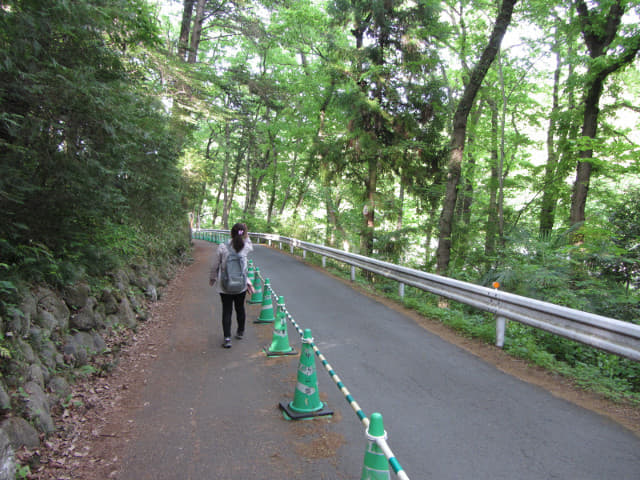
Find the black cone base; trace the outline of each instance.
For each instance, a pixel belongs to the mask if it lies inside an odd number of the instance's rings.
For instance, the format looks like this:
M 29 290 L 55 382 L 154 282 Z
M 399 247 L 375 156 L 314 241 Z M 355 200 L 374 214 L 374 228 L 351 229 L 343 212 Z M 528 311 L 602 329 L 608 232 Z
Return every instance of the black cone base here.
M 285 417 L 290 420 L 295 420 L 306 419 L 324 416 L 329 416 L 333 415 L 333 411 L 324 408 L 320 410 L 311 412 L 297 412 L 291 409 L 288 403 L 279 402 L 281 403 L 279 405 Z M 323 407 L 327 404 L 323 403 Z
M 264 347 L 263 349 L 267 356 L 275 356 L 292 355 L 296 355 L 297 351 L 296 350 L 292 348 L 292 350 L 287 352 L 271 352 L 269 351 L 269 347 Z

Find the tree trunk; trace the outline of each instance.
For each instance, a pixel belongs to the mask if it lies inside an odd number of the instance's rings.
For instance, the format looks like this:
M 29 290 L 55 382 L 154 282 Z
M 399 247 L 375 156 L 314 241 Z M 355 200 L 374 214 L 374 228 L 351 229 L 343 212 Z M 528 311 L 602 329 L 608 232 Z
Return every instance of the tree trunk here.
M 188 52 L 188 63 L 195 64 L 197 60 L 197 55 L 202 32 L 202 27 L 204 20 L 204 13 L 206 0 L 197 0 L 196 8 L 196 12 L 191 33 L 190 44 Z
M 240 170 L 245 150 L 240 148 L 236 157 L 233 176 L 230 185 L 228 198 L 224 206 L 224 218 L 223 225 L 225 229 L 229 229 L 229 220 L 230 212 L 238 182 L 240 175 Z
M 184 0 L 180 33 L 178 44 L 178 55 L 181 61 L 187 61 L 187 53 L 189 45 L 189 40 L 193 10 L 195 0 Z
M 230 160 L 230 152 L 229 148 L 226 148 L 223 169 L 222 183 L 223 199 L 223 206 L 222 223 L 225 229 L 228 228 L 228 222 L 229 208 L 228 208 L 230 204 L 228 192 L 228 175 Z M 226 145 L 230 145 L 230 138 L 231 134 L 228 121 L 225 125 L 225 139 Z
M 499 57 L 499 73 L 501 97 L 502 101 L 499 128 L 500 142 L 498 168 L 498 197 L 497 201 L 498 217 L 498 236 L 501 246 L 504 246 L 504 180 L 506 176 L 505 167 L 505 142 L 506 116 L 508 101 L 505 90 L 503 73 L 501 57 Z
M 278 184 L 277 163 L 277 154 L 278 154 L 275 143 L 275 138 L 271 138 L 272 150 L 272 155 L 273 159 L 272 163 L 273 167 L 272 186 L 268 208 L 267 219 L 267 225 L 271 224 L 273 212 L 275 205 Z M 269 137 L 272 137 L 271 133 Z
M 474 189 L 472 176 L 475 165 L 475 158 L 471 156 L 468 162 L 470 166 L 468 169 L 469 176 L 465 175 L 462 199 L 460 203 L 460 212 L 462 221 L 466 226 L 470 225 L 473 200 Z
M 399 201 L 398 210 L 398 218 L 396 226 L 397 231 L 403 229 L 403 219 L 405 191 L 405 182 L 403 177 L 401 175 L 400 182 L 400 191 L 398 197 L 398 203 Z
M 203 182 L 201 186 L 201 191 L 199 197 L 199 203 L 198 208 L 199 216 L 200 218 L 203 214 L 202 215 L 204 201 L 206 193 L 207 187 L 207 186 L 206 182 Z
M 540 218 L 540 233 L 543 237 L 550 234 L 555 224 L 557 204 L 560 198 L 565 179 L 572 167 L 574 158 L 571 148 L 576 142 L 578 134 L 579 123 L 573 119 L 573 115 L 570 115 L 556 127 L 550 122 L 550 129 L 557 128 L 557 135 L 555 151 L 557 158 L 554 168 L 553 157 L 554 148 L 553 144 L 548 145 L 549 158 L 545 170 L 544 182 L 542 186 L 543 194 Z M 564 96 L 568 98 L 565 109 L 569 113 L 576 111 L 575 88 L 570 86 Z M 567 78 L 573 78 L 574 72 L 574 66 L 572 62 L 568 62 Z M 571 58 L 573 53 L 572 42 L 568 41 L 569 47 L 566 57 Z M 559 106 L 551 111 L 551 118 L 556 117 L 555 112 L 560 110 Z M 549 132 L 548 141 L 553 142 L 553 131 Z M 566 41 L 565 36 L 560 36 L 559 41 Z M 558 70 L 558 75 L 562 74 Z
M 344 229 L 340 224 L 339 217 L 337 213 L 340 201 L 339 197 L 334 203 L 330 187 L 325 187 L 324 190 L 325 203 L 327 212 L 327 234 L 326 236 L 328 245 L 332 247 L 336 247 L 336 231 L 340 232 L 343 239 L 347 237 L 347 235 Z
M 327 210 L 327 229 L 330 230 L 330 224 L 336 227 L 326 234 L 327 241 L 330 246 L 335 246 L 335 229 L 337 229 L 343 234 L 343 238 L 347 237 L 344 231 L 339 224 L 338 214 L 331 193 L 331 184 L 332 180 L 326 160 L 322 150 L 322 144 L 324 137 L 324 130 L 326 115 L 326 111 L 333 96 L 335 85 L 335 79 L 332 78 L 330 86 L 319 109 L 318 118 L 318 127 L 313 142 L 312 150 L 318 152 L 315 156 L 318 162 L 321 172 L 326 173 L 322 176 L 326 210 Z M 311 166 L 312 159 L 308 165 Z
M 368 178 L 366 182 L 366 189 L 365 193 L 366 197 L 363 213 L 364 219 L 363 231 L 361 239 L 361 254 L 367 256 L 371 254 L 373 250 L 374 231 L 375 221 L 376 194 L 377 184 L 377 174 L 378 162 L 377 158 L 371 158 L 368 162 Z
M 640 33 L 624 39 L 627 45 L 615 47 L 609 57 L 605 54 L 617 36 L 626 4 L 623 0 L 616 0 L 610 4 L 604 19 L 595 10 L 599 5 L 590 11 L 584 0 L 576 0 L 577 10 L 582 23 L 582 33 L 590 55 L 593 60 L 605 57 L 603 61 L 591 62 L 587 74 L 588 80 L 585 91 L 582 136 L 590 140 L 596 139 L 599 111 L 599 102 L 604 88 L 604 84 L 608 76 L 632 62 L 640 49 Z M 591 160 L 593 156 L 593 150 L 590 146 L 580 151 L 576 174 L 571 201 L 570 222 L 572 226 L 585 222 L 585 210 L 592 168 Z
M 485 244 L 485 256 L 492 257 L 495 253 L 495 248 L 498 229 L 498 207 L 497 202 L 499 181 L 498 156 L 498 111 L 494 99 L 488 99 L 491 113 L 491 153 L 490 178 L 488 184 L 490 198 L 488 207 L 487 218 Z
M 441 274 L 447 271 L 450 259 L 452 227 L 457 196 L 457 190 L 461 172 L 464 139 L 457 138 L 461 135 L 464 137 L 464 127 L 461 131 L 454 131 L 453 136 L 452 147 L 449 158 L 447 181 L 444 200 L 439 223 L 439 238 L 438 247 L 436 251 L 437 263 L 436 272 Z
M 252 176 L 249 170 L 247 170 L 247 174 L 250 179 L 248 193 L 247 191 L 248 198 L 247 207 L 245 212 L 250 216 L 255 216 L 257 203 L 260 195 L 260 192 L 265 175 L 265 173 L 262 173 L 258 176 Z M 268 149 L 265 153 L 264 159 L 262 163 L 262 168 L 269 163 L 269 159 L 271 155 L 271 149 Z M 248 169 L 249 165 L 247 165 Z
M 222 192 L 219 188 L 216 197 L 216 199 L 213 212 L 212 215 L 212 225 L 215 226 L 216 220 L 219 215 L 220 202 L 221 192 Z
M 593 156 L 593 148 L 587 148 L 580 151 L 576 174 L 571 201 L 570 222 L 572 226 L 585 221 L 585 210 L 592 168 L 590 160 Z M 590 139 L 595 139 L 597 131 L 599 108 L 599 102 L 603 89 L 603 80 L 596 79 L 589 87 L 585 100 L 582 131 L 581 135 Z
M 456 110 L 454 117 L 451 145 L 448 168 L 445 197 L 439 223 L 439 242 L 437 250 L 437 273 L 443 274 L 447 272 L 450 260 L 451 250 L 451 238 L 457 194 L 458 183 L 460 179 L 468 116 L 478 91 L 490 67 L 498 52 L 503 37 L 511 21 L 512 12 L 517 0 L 503 0 L 489 41 L 478 63 L 471 73 L 470 79 Z
M 552 231 L 555 221 L 555 211 L 558 197 L 556 183 L 556 173 L 558 168 L 559 156 L 554 140 L 554 135 L 557 130 L 557 125 L 556 116 L 559 111 L 559 90 L 561 67 L 561 60 L 559 52 L 556 56 L 556 68 L 554 72 L 554 81 L 552 97 L 552 107 L 549 119 L 549 124 L 547 136 L 547 161 L 545 165 L 545 170 L 542 188 L 542 195 L 539 232 L 543 238 L 548 236 Z
M 291 196 L 292 190 L 293 185 L 296 180 L 296 174 L 298 159 L 298 151 L 301 150 L 300 146 L 302 143 L 302 137 L 298 139 L 297 144 L 298 148 L 296 148 L 291 164 L 289 177 L 294 180 L 288 182 L 288 187 L 284 193 L 284 195 L 278 211 L 278 214 L 281 218 L 282 216 Z
M 218 190 L 215 207 L 212 213 L 212 226 L 215 225 L 215 221 L 217 217 L 218 211 L 218 207 L 221 194 L 223 190 L 226 199 L 226 181 L 227 173 L 228 153 L 226 153 L 223 162 L 223 172 L 222 179 L 220 183 L 220 188 Z M 211 148 L 214 143 L 215 133 L 212 127 L 208 140 L 205 155 L 206 161 L 213 163 Z M 205 195 L 207 186 L 205 181 L 203 185 L 202 199 L 204 200 Z
M 244 154 L 244 150 L 239 152 L 237 158 L 229 192 L 227 211 L 230 212 L 231 206 L 235 197 L 235 192 L 238 187 L 238 183 L 240 178 L 240 172 L 243 158 Z
M 292 218 L 295 220 L 297 220 L 299 213 L 300 208 L 302 207 L 303 201 L 309 186 L 309 183 L 305 183 L 305 184 L 298 196 L 298 198 L 293 211 Z
M 464 225 L 468 227 L 471 222 L 471 217 L 473 202 L 476 159 L 470 154 L 468 158 L 469 167 L 463 181 L 462 193 L 461 200 L 458 200 L 458 211 L 456 214 L 461 217 Z M 467 143 L 469 146 L 469 150 L 473 150 L 472 145 L 475 140 L 476 134 L 476 128 L 482 116 L 484 102 L 480 102 L 469 120 L 470 124 L 467 137 Z M 470 233 L 468 228 L 464 228 L 464 239 L 461 233 L 453 240 L 456 242 L 461 241 L 466 242 Z

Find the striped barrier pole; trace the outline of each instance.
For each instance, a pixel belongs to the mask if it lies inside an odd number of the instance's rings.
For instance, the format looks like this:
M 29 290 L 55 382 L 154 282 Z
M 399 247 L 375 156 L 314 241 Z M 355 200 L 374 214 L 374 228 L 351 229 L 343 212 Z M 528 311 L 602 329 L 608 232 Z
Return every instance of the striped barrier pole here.
M 306 341 L 310 345 L 326 370 L 360 420 L 368 431 L 370 424 L 370 420 L 365 414 L 331 366 L 315 344 L 312 339 Z M 401 480 L 411 480 L 397 459 L 387 442 L 386 431 L 384 436 L 376 436 L 374 439 L 376 444 L 382 451 L 389 464 L 396 475 Z M 285 314 L 285 319 L 289 320 L 295 328 L 301 338 L 304 338 L 304 331 L 284 306 L 282 309 Z M 271 292 L 277 296 L 272 286 L 270 286 Z M 257 277 L 261 277 L 258 269 L 256 269 Z M 372 417 L 377 414 L 373 413 Z
M 311 346 L 323 365 L 338 388 L 342 392 L 350 406 L 354 411 L 365 427 L 369 429 L 370 421 L 366 415 L 344 384 L 315 344 L 311 341 Z M 378 437 L 375 439 L 376 443 L 381 449 L 394 472 L 401 480 L 409 480 L 408 476 L 396 458 L 388 444 L 385 437 Z M 286 312 L 287 317 L 295 327 L 298 332 L 302 337 L 303 331 L 290 314 Z

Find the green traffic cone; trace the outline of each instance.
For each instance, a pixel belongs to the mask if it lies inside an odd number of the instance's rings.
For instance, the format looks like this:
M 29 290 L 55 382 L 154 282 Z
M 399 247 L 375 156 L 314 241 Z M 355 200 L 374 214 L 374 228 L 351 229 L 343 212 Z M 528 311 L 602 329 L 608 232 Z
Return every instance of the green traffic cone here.
M 284 417 L 288 420 L 295 420 L 330 415 L 334 413 L 326 409 L 326 405 L 320 401 L 317 380 L 313 347 L 313 340 L 310 329 L 305 329 L 303 336 L 301 353 L 297 376 L 297 383 L 293 401 L 288 404 L 281 402 L 280 407 L 283 411 Z
M 254 266 L 253 265 L 252 260 L 249 260 L 247 272 L 248 279 L 251 283 L 253 285 L 255 278 Z
M 390 480 L 389 463 L 383 451 L 376 442 L 376 439 L 381 438 L 386 440 L 387 436 L 383 423 L 383 419 L 381 413 L 373 413 L 370 418 L 369 426 L 366 432 L 368 443 L 364 458 L 364 462 L 362 471 L 361 480 Z
M 293 355 L 297 353 L 295 349 L 289 345 L 286 315 L 284 311 L 284 297 L 280 296 L 277 303 L 278 311 L 276 315 L 276 320 L 275 320 L 271 346 L 265 349 L 266 356 L 272 356 Z
M 263 299 L 262 306 L 260 314 L 258 318 L 254 323 L 272 323 L 275 319 L 273 309 L 273 301 L 270 288 L 269 279 L 265 279 L 265 283 L 263 295 Z
M 249 259 L 248 262 L 248 271 L 253 272 L 254 268 L 253 260 L 251 259 Z
M 259 269 L 257 266 L 254 270 L 254 280 L 253 285 L 255 290 L 250 299 L 248 304 L 261 304 L 263 301 L 263 294 L 260 280 Z

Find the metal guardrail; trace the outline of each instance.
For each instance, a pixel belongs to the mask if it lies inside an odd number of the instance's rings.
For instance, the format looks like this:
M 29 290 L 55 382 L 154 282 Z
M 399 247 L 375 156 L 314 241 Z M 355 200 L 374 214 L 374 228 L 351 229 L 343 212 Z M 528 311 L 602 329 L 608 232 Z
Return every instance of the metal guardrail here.
M 328 247 L 310 243 L 274 234 L 250 233 L 251 237 L 271 243 L 276 242 L 289 245 L 292 254 L 295 248 L 303 250 L 303 257 L 307 251 L 322 256 L 325 267 L 325 257 L 351 265 L 351 279 L 355 280 L 355 267 L 399 282 L 400 295 L 403 295 L 405 284 L 494 314 L 496 318 L 496 345 L 503 347 L 507 319 L 543 330 L 636 361 L 640 361 L 640 325 L 561 306 L 441 276 L 428 273 Z M 223 230 L 203 230 L 203 232 L 229 233 Z

